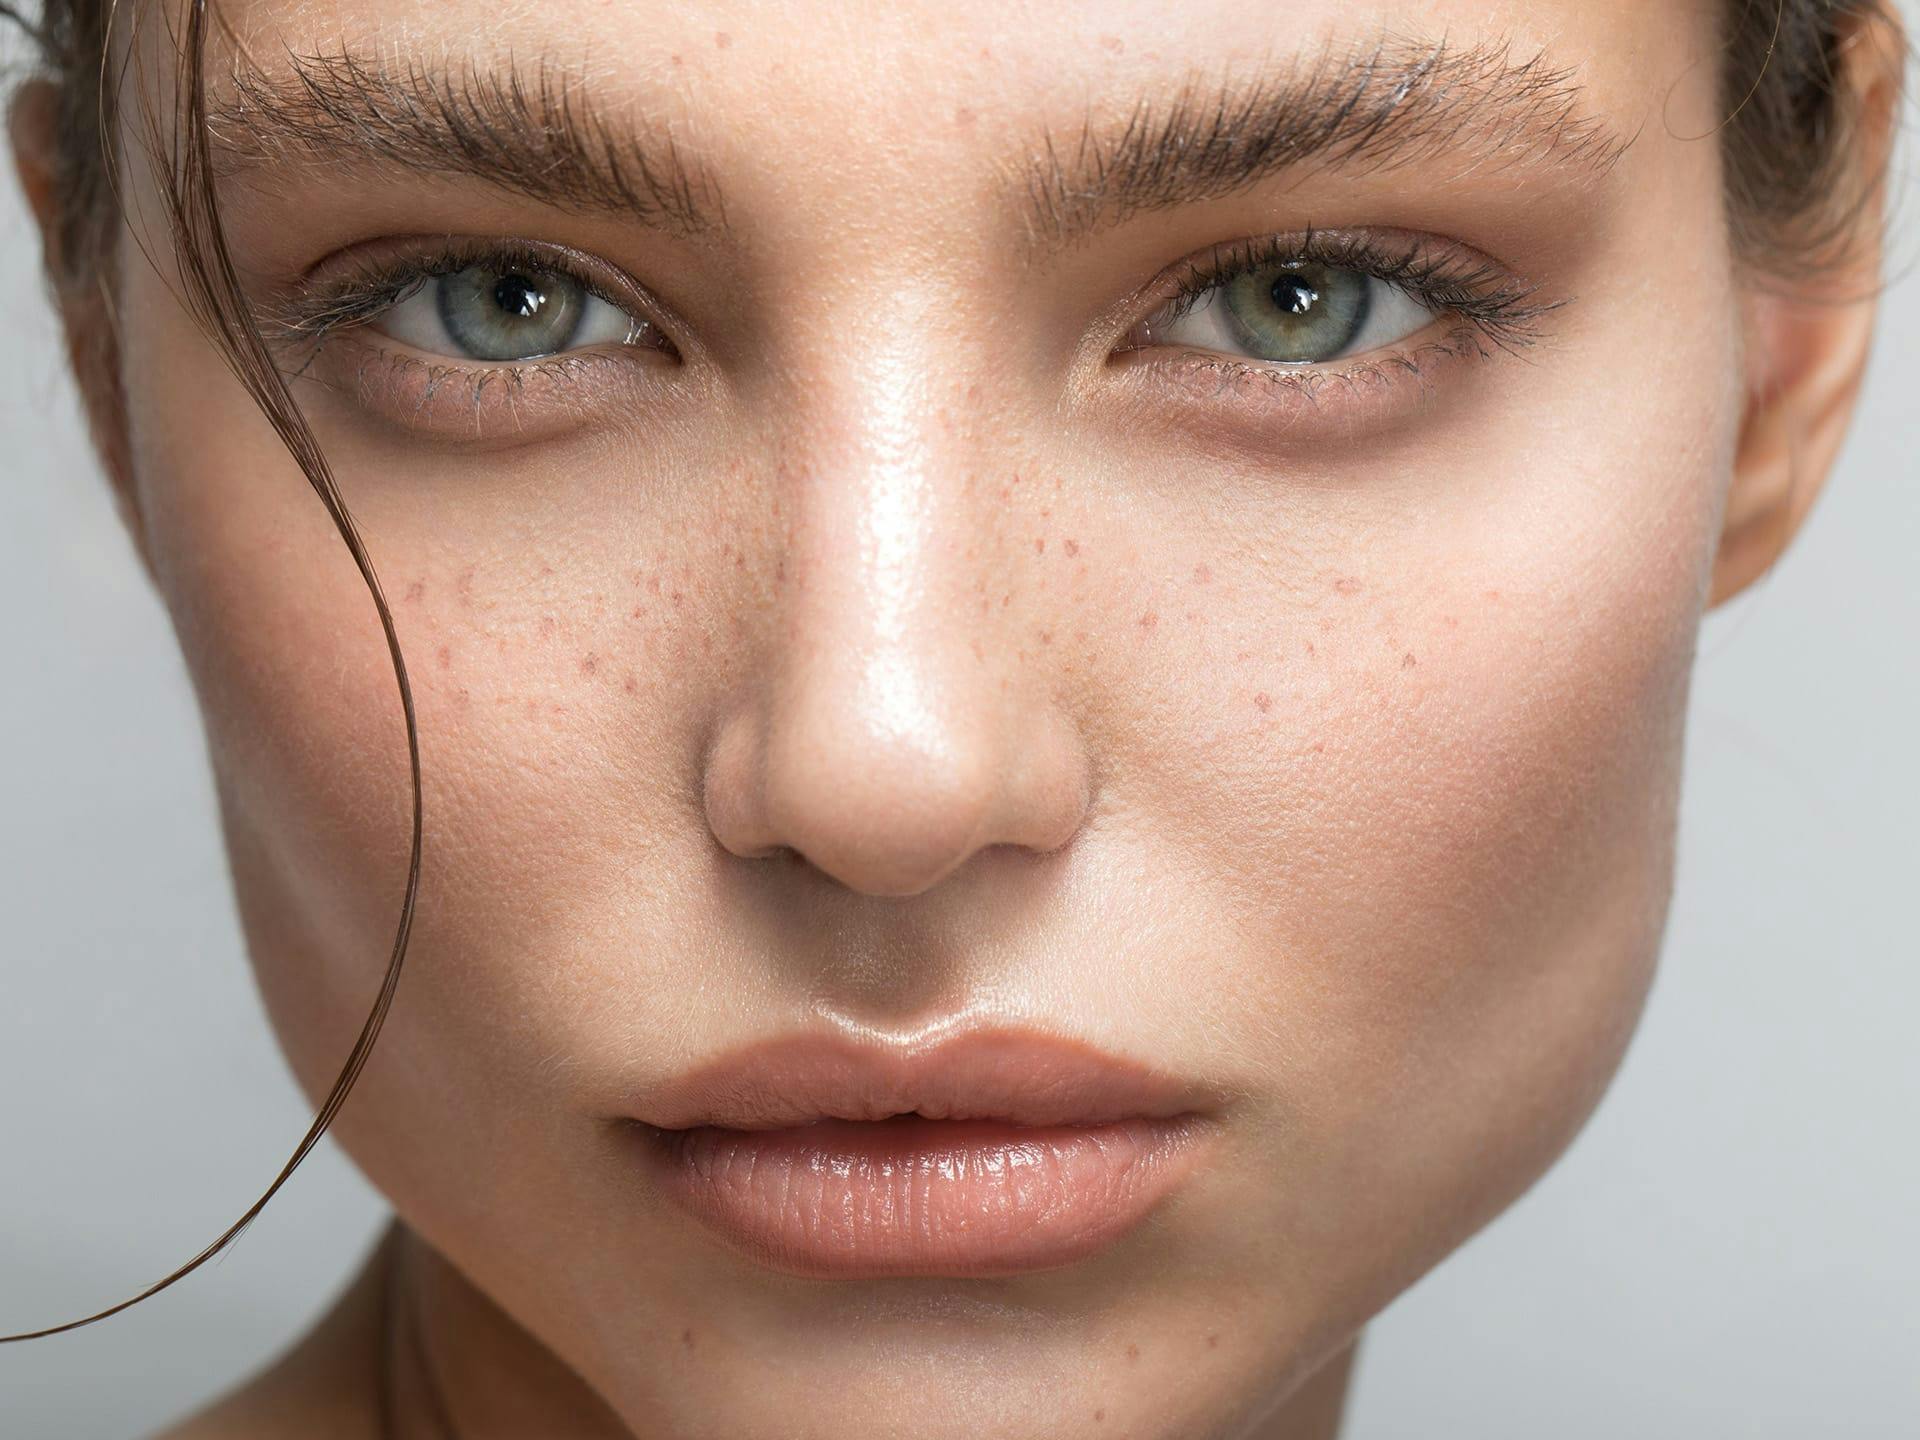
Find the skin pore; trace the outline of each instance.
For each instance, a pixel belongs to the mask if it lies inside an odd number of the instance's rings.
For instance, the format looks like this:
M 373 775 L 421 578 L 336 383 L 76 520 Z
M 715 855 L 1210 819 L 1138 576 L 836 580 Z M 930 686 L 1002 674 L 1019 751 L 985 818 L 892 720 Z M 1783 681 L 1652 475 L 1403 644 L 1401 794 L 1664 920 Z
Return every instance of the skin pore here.
M 1867 351 L 1872 309 L 1749 286 L 1729 253 L 1715 133 L 1718 3 L 1348 3 L 1053 6 L 226 2 L 209 66 L 228 243 L 393 600 L 420 716 L 428 846 L 401 997 L 334 1135 L 405 1219 L 337 1309 L 285 1364 L 171 1436 L 376 1436 L 384 1320 L 404 1316 L 392 1435 L 494 1437 L 1134 1436 L 1136 1440 L 1323 1440 L 1335 1433 L 1353 1343 L 1366 1320 L 1533 1183 L 1592 1112 L 1639 1016 L 1666 917 L 1687 686 L 1701 612 L 1764 572 L 1802 520 L 1839 445 Z M 392 671 L 361 581 L 295 464 L 175 297 L 156 186 L 129 116 L 126 242 L 113 271 L 116 384 L 88 386 L 91 421 L 201 698 L 244 927 L 265 1004 L 300 1084 L 324 1095 L 379 985 L 406 867 L 407 777 Z M 1071 1267 L 1023 1276 L 822 1282 L 774 1272 L 719 1246 L 644 1186 L 620 1117 L 676 1073 L 754 1038 L 803 1028 L 908 1041 L 994 1020 L 1069 1033 L 1231 1092 L 1206 1169 L 1118 1246 Z M 575 271 L 623 323 L 575 354 L 520 366 L 451 356 L 395 277 L 497 256 Z M 1223 352 L 1215 291 L 1236 264 L 1297 254 L 1406 281 L 1374 304 L 1414 325 L 1307 373 Z M 15 112 L 15 149 L 45 225 L 47 138 L 28 103 Z M 173 56 L 159 14 L 121 36 L 136 76 L 164 77 Z M 449 151 L 516 93 L 518 148 Z M 70 331 L 108 322 L 69 296 Z

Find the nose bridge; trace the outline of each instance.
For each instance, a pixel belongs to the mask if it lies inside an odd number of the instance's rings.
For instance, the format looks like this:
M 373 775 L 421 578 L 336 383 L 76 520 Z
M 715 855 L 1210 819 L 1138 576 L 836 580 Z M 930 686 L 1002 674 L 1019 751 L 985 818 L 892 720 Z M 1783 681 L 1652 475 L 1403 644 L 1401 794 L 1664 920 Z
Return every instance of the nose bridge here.
M 985 575 L 1005 567 L 998 515 L 980 504 L 974 477 L 995 458 L 982 452 L 977 428 L 934 401 L 926 358 L 868 348 L 851 367 L 846 358 L 806 367 L 813 386 L 782 415 L 782 461 L 775 476 L 781 512 L 777 634 L 753 688 L 752 723 L 722 738 L 708 775 L 708 818 L 723 846 L 746 857 L 789 848 L 846 886 L 874 894 L 910 895 L 936 884 L 983 847 L 1002 843 L 1051 850 L 1075 831 L 1086 800 L 1076 740 L 1036 687 L 1009 669 L 1011 648 L 997 643 L 1002 611 L 978 603 Z

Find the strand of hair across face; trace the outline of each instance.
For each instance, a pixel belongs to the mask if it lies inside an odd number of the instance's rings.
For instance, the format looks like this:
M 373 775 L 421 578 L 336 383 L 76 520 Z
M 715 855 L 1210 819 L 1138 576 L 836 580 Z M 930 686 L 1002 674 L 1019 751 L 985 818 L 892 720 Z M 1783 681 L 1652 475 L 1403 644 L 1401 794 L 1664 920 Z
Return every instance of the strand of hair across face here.
M 401 911 L 381 987 L 347 1058 L 304 1136 L 269 1186 L 226 1231 L 184 1264 L 137 1294 L 83 1318 L 0 1337 L 0 1344 L 38 1339 L 97 1323 L 145 1300 L 183 1279 L 232 1244 L 253 1222 L 325 1134 L 361 1073 L 394 999 L 416 911 L 423 856 L 423 793 L 418 728 L 412 691 L 393 616 L 367 550 L 327 462 L 257 328 L 225 239 L 217 200 L 206 113 L 205 62 L 208 0 L 191 0 L 183 38 L 185 70 L 174 116 L 166 205 L 185 294 L 181 297 L 287 448 L 319 498 L 349 552 L 375 605 L 398 687 L 407 744 L 412 807 L 408 870 Z M 167 150 L 149 111 L 155 155 Z

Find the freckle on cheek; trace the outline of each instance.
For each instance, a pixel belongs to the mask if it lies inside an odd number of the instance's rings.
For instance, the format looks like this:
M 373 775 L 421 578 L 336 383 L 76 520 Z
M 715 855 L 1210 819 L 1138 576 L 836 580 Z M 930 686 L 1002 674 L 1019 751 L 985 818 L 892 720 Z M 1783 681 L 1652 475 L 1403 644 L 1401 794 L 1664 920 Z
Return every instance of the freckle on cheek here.
M 1064 549 L 1068 557 L 1076 557 L 1080 551 L 1079 543 L 1074 539 L 1070 537 L 1064 540 Z

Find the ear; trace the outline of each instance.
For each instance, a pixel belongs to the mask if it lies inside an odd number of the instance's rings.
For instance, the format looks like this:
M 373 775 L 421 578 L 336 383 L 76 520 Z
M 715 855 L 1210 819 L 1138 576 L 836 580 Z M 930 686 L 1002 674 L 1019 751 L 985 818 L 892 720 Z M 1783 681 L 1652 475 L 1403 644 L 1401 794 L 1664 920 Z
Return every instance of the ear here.
M 144 565 L 151 571 L 144 526 L 135 499 L 110 265 L 111 255 L 76 257 L 65 253 L 70 231 L 61 182 L 60 93 L 54 82 L 37 77 L 18 86 L 8 110 L 8 128 L 15 168 L 41 237 L 45 275 L 63 325 L 69 364 L 78 386 L 93 443 L 113 490 L 117 508 Z
M 1885 174 L 1897 125 L 1905 39 L 1891 18 L 1862 21 L 1842 47 L 1842 65 L 1834 81 L 1843 92 L 1843 110 L 1856 118 L 1848 133 L 1857 175 L 1876 187 L 1854 217 L 1843 255 L 1805 268 L 1798 277 L 1756 279 L 1746 298 L 1746 407 L 1708 605 L 1717 606 L 1742 591 L 1778 561 L 1810 512 L 1839 453 L 1859 394 L 1871 345 L 1880 281 Z

